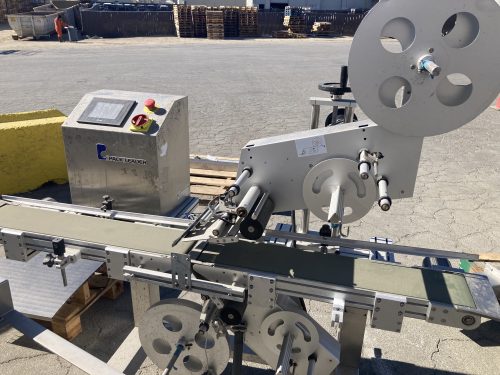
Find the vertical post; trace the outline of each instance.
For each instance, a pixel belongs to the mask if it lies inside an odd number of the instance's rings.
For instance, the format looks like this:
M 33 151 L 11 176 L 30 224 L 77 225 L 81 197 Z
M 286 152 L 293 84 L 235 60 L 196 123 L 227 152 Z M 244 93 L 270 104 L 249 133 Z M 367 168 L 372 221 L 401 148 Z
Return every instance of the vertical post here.
M 354 115 L 353 111 L 353 107 L 351 106 L 347 106 L 345 109 L 345 123 L 349 123 L 353 122 L 353 115 Z
M 232 327 L 234 334 L 233 362 L 232 365 L 232 375 L 241 375 L 243 361 L 244 339 L 244 335 L 247 327 L 243 324 L 237 325 Z
M 339 336 L 339 340 L 341 347 L 340 363 L 336 371 L 335 375 L 345 375 L 358 374 L 366 324 L 367 315 L 367 311 L 362 309 L 347 307 L 344 313 L 344 317 Z
M 144 314 L 149 308 L 152 305 L 160 300 L 159 286 L 154 285 L 132 279 L 130 280 L 131 294 L 133 311 L 134 323 L 137 327 Z
M 320 105 L 316 104 L 312 104 L 311 123 L 311 129 L 318 129 L 320 110 Z
M 301 224 L 300 229 L 301 230 L 297 231 L 298 233 L 307 234 L 309 229 L 309 227 L 310 211 L 307 209 L 303 209 L 302 212 Z

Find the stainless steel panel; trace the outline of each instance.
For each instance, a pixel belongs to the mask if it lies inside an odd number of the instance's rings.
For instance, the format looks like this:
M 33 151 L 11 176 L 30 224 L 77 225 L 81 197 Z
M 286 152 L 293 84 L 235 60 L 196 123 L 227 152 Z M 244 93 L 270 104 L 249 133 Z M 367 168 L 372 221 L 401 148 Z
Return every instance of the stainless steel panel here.
M 185 197 L 189 195 L 189 145 L 187 97 L 147 93 L 141 93 L 111 90 L 102 90 L 85 95 L 62 126 L 72 200 L 76 204 L 100 207 L 103 195 L 110 195 L 114 200 L 114 209 L 153 214 L 164 214 L 173 209 Z M 135 100 L 137 103 L 120 127 L 82 123 L 77 121 L 94 98 Z M 130 132 L 131 119 L 137 114 L 146 114 L 155 121 L 147 133 Z M 143 102 L 149 98 L 155 99 L 158 109 L 154 114 L 145 112 Z M 100 158 L 98 154 L 98 143 L 103 151 Z
M 342 158 L 357 160 L 359 151 L 364 148 L 374 152 L 381 152 L 384 156 L 379 165 L 379 174 L 387 177 L 390 183 L 388 188 L 391 199 L 398 199 L 412 196 L 416 179 L 422 144 L 422 138 L 416 137 L 403 137 L 390 132 L 369 121 L 362 121 L 354 123 L 323 128 L 249 141 L 241 152 L 239 170 L 239 175 L 245 167 L 251 167 L 253 171 L 252 175 L 243 186 L 239 195 L 236 200 L 238 204 L 242 198 L 251 186 L 256 185 L 270 194 L 270 198 L 275 204 L 275 212 L 293 209 L 306 209 L 302 191 L 304 179 L 310 169 L 323 160 L 334 158 Z M 300 156 L 298 150 L 302 145 L 320 142 L 321 149 Z

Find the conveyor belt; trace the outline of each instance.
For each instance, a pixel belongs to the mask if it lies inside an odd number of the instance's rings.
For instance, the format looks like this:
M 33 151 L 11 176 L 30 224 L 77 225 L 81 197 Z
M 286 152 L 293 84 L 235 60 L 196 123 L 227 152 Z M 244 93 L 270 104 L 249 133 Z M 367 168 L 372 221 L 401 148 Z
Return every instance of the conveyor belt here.
M 393 264 L 372 261 L 331 254 L 327 255 L 314 252 L 309 252 L 272 244 L 255 244 L 243 241 L 237 243 L 221 245 L 207 243 L 197 260 L 213 263 L 217 266 L 223 266 L 251 270 L 255 272 L 271 273 L 286 277 L 291 277 L 347 287 L 406 296 L 447 304 L 460 305 L 475 308 L 476 306 L 464 276 L 459 274 L 441 272 L 427 269 L 412 268 Z
M 157 226 L 106 219 L 29 207 L 25 207 L 7 204 L 0 207 L 0 228 L 5 228 L 18 230 L 31 233 L 41 234 L 99 244 L 164 254 L 177 253 L 186 253 L 192 248 L 192 243 L 186 242 L 179 243 L 174 249 L 170 244 L 181 234 L 183 230 Z

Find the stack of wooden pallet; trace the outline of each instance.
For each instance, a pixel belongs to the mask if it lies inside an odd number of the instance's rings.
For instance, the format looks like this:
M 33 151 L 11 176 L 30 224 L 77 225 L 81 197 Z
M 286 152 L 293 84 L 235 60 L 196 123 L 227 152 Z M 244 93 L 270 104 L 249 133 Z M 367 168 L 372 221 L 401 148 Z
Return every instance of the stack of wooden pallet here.
M 191 10 L 193 23 L 194 37 L 207 38 L 207 31 L 206 16 L 207 6 L 191 6 Z
M 294 16 L 285 16 L 284 18 L 283 25 L 287 27 L 291 32 L 296 33 L 302 34 L 306 32 L 306 24 L 305 17 L 302 13 L 302 15 Z
M 224 39 L 224 18 L 222 10 L 207 10 L 206 13 L 207 35 L 208 39 Z
M 224 37 L 239 37 L 239 7 L 222 7 L 220 8 L 223 12 L 224 26 Z
M 241 7 L 239 17 L 239 35 L 246 37 L 254 37 L 258 36 L 258 11 L 257 7 Z
M 19 13 L 28 12 L 33 10 L 33 6 L 31 0 L 0 0 L 0 22 L 6 22 L 7 18 L 6 16 L 10 14 L 14 14 Z
M 174 21 L 177 34 L 178 37 L 193 37 L 194 33 L 193 26 L 193 20 L 191 7 L 186 5 L 174 5 Z

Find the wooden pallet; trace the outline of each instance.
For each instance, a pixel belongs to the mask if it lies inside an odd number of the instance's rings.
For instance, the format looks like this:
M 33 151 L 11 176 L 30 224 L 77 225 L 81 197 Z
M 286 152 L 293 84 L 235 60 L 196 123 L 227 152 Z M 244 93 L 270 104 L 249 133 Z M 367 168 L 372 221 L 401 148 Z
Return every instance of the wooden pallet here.
M 207 37 L 206 14 L 207 7 L 203 6 L 191 6 L 192 14 L 194 37 L 200 37 L 204 38 Z
M 330 37 L 330 38 L 334 37 L 338 37 L 341 35 L 337 32 L 335 31 L 312 31 L 311 34 L 316 37 Z
M 224 37 L 239 37 L 239 9 L 236 7 L 221 7 L 223 11 L 224 31 Z
M 42 325 L 50 329 L 54 332 L 67 340 L 71 340 L 77 336 L 82 332 L 81 318 L 82 314 L 86 311 L 96 302 L 102 297 L 114 300 L 120 296 L 123 292 L 123 281 L 109 279 L 105 273 L 105 266 L 99 270 L 104 272 L 97 272 L 92 276 L 75 292 L 61 309 L 56 314 L 51 321 L 37 321 Z
M 295 33 L 289 30 L 280 30 L 282 31 L 277 31 L 273 32 L 273 38 L 277 38 L 298 39 L 307 38 L 308 36 L 307 34 L 303 33 Z
M 224 193 L 235 181 L 237 174 L 237 163 L 232 163 L 233 162 L 239 160 L 234 158 L 216 158 L 219 160 L 231 162 L 231 166 L 223 168 L 219 166 L 208 163 L 204 163 L 202 157 L 201 161 L 194 161 L 192 159 L 190 171 L 191 181 L 191 194 L 194 195 L 204 202 L 212 199 L 216 196 Z M 196 158 L 196 155 L 192 155 L 192 157 Z
M 182 5 L 174 5 L 174 21 L 176 32 L 178 37 L 193 37 L 195 34 L 193 25 L 193 21 L 192 10 L 190 6 Z

